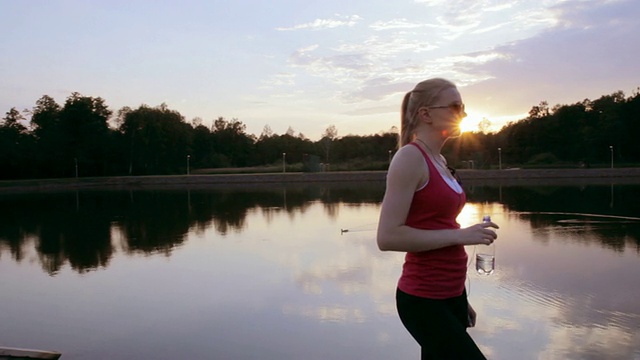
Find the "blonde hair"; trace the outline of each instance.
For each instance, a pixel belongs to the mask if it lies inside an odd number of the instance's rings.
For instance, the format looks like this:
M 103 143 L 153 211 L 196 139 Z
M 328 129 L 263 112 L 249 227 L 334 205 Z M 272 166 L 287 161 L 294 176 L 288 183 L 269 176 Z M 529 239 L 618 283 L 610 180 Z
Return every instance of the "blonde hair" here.
M 452 88 L 456 88 L 455 84 L 445 79 L 439 78 L 433 78 L 421 82 L 416 85 L 413 90 L 405 94 L 401 108 L 401 124 L 398 145 L 399 148 L 409 143 L 413 140 L 415 130 L 417 126 L 417 112 L 420 107 L 434 105 L 441 93 L 445 90 Z

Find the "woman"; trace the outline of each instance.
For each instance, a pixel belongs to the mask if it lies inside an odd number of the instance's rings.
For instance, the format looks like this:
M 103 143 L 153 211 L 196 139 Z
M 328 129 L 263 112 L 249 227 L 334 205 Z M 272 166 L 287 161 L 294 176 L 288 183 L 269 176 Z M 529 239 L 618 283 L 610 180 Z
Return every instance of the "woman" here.
M 456 220 L 466 201 L 465 193 L 448 168 L 445 159 L 441 154 L 441 148 L 449 138 L 459 134 L 459 123 L 466 115 L 460 94 L 453 82 L 436 78 L 421 82 L 411 91 L 405 95 L 402 106 L 399 148 L 390 165 L 377 233 L 377 242 L 380 250 L 407 252 L 396 294 L 396 304 L 401 321 L 421 347 L 422 359 L 486 359 L 466 331 L 467 327 L 475 325 L 476 313 L 468 303 L 464 286 L 466 278 L 467 260 L 464 245 L 490 244 L 498 237 L 490 227 L 499 228 L 494 222 L 481 223 L 462 229 Z

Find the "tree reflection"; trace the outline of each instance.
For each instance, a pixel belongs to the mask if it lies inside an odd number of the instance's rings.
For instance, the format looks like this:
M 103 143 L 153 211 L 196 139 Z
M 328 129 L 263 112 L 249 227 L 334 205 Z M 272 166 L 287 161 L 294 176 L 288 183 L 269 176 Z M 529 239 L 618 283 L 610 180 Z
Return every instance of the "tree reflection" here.
M 99 191 L 69 192 L 23 195 L 6 195 L 0 198 L 0 255 L 6 250 L 15 261 L 23 262 L 31 246 L 37 253 L 37 258 L 45 272 L 54 276 L 66 264 L 79 273 L 91 271 L 108 265 L 117 248 L 127 254 L 149 254 L 160 253 L 169 256 L 174 248 L 184 242 L 189 231 L 202 232 L 211 227 L 222 236 L 232 231 L 239 232 L 245 227 L 248 213 L 258 208 L 266 214 L 272 212 L 303 213 L 313 202 L 322 201 L 327 213 L 337 216 L 335 208 L 339 202 L 378 202 L 383 191 L 379 185 L 362 186 L 357 189 L 340 188 L 341 185 L 321 185 L 291 186 L 286 188 L 182 190 L 134 191 Z
M 309 184 L 265 187 L 168 190 L 91 191 L 12 195 L 3 195 L 0 199 L 0 256 L 7 254 L 16 262 L 25 261 L 33 250 L 43 270 L 53 276 L 67 264 L 75 271 L 81 273 L 108 266 L 111 258 L 118 251 L 128 254 L 163 254 L 169 256 L 174 248 L 184 243 L 189 232 L 202 233 L 211 228 L 223 236 L 231 232 L 241 232 L 247 225 L 248 214 L 253 211 L 260 211 L 268 223 L 274 215 L 285 212 L 290 215 L 303 214 L 314 203 L 322 203 L 326 214 L 332 219 L 339 217 L 339 204 L 380 204 L 384 193 L 384 185 L 375 182 L 360 184 Z M 604 247 L 616 251 L 623 251 L 627 242 L 633 242 L 640 253 L 640 221 L 598 222 L 596 218 L 585 216 L 578 219 L 586 221 L 578 225 L 566 220 L 573 218 L 560 213 L 589 214 L 604 214 L 614 216 L 640 214 L 640 206 L 636 199 L 639 187 L 635 185 L 607 186 L 506 186 L 496 187 L 475 185 L 468 193 L 470 203 L 497 203 L 500 199 L 505 209 L 528 220 L 533 230 L 539 233 L 539 239 L 544 241 L 546 230 L 573 232 L 575 241 L 598 242 Z
M 638 197 L 639 185 L 614 185 L 602 186 L 528 186 L 474 187 L 474 192 L 468 197 L 471 202 L 494 202 L 500 196 L 504 205 L 510 212 L 517 213 L 524 219 L 528 220 L 538 239 L 544 242 L 549 231 L 573 232 L 575 241 L 592 242 L 594 238 L 604 247 L 616 251 L 623 251 L 628 242 L 635 243 L 637 251 L 640 247 L 640 203 L 631 200 Z

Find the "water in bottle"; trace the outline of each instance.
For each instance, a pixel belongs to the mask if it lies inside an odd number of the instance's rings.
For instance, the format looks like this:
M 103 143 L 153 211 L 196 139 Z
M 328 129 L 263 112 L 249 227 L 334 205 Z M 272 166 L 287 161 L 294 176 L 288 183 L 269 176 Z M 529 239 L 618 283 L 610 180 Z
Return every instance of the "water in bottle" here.
M 479 274 L 484 275 L 488 275 L 492 274 L 495 270 L 495 243 L 493 242 L 488 245 L 476 245 L 476 270 Z M 483 216 L 483 222 L 491 222 L 490 216 Z

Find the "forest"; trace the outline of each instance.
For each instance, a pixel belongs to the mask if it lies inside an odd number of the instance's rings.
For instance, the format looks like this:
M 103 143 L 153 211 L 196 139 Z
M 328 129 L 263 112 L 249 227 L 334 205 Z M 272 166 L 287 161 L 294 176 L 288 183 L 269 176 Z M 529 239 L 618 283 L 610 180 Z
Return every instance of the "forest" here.
M 191 174 L 248 169 L 255 171 L 318 171 L 385 170 L 397 146 L 397 134 L 395 128 L 375 134 L 338 136 L 338 129 L 332 125 L 325 130 L 318 141 L 312 141 L 290 128 L 285 134 L 274 134 L 267 124 L 259 136 L 246 133 L 246 126 L 238 119 L 216 118 L 209 128 L 198 118 L 188 121 L 177 111 L 164 104 L 154 107 L 141 105 L 136 109 L 125 107 L 114 113 L 101 97 L 91 97 L 73 92 L 62 105 L 46 94 L 38 99 L 32 109 L 19 110 L 10 108 L 0 122 L 0 180 L 16 179 Z M 594 167 L 635 166 L 640 162 L 640 146 L 635 143 L 640 132 L 640 87 L 628 97 L 621 91 L 592 100 L 587 99 L 571 104 L 559 104 L 552 107 L 544 100 L 531 108 L 526 118 L 510 123 L 497 132 L 482 131 L 482 124 L 478 124 L 478 131 L 464 133 L 446 144 L 443 153 L 453 167 L 481 169 L 498 168 Z M 396 119 L 390 119 L 392 125 L 400 122 Z

